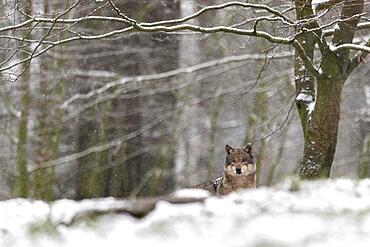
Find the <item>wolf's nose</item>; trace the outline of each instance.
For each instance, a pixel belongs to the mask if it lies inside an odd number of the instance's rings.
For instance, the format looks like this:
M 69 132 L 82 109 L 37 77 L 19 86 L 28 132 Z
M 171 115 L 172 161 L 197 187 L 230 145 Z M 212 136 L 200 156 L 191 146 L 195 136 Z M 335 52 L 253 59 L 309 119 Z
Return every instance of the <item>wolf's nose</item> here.
M 241 174 L 241 168 L 236 168 L 236 172 L 237 174 Z

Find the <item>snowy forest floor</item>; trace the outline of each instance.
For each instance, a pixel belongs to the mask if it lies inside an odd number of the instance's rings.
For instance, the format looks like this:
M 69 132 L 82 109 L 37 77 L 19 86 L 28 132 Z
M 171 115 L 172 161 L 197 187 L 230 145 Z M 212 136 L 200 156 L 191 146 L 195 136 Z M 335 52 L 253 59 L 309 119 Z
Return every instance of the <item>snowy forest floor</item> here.
M 59 200 L 49 204 L 44 202 L 21 199 L 16 199 L 0 202 L 0 246 L 8 247 L 17 246 L 21 247 L 34 246 L 40 247 L 67 246 L 86 246 L 90 247 L 113 246 L 171 246 L 210 246 L 214 247 L 235 246 L 257 246 L 261 247 L 280 246 L 370 246 L 370 180 L 337 179 L 311 182 L 299 182 L 292 180 L 270 188 L 260 188 L 253 190 L 236 192 L 221 198 L 207 196 L 205 192 L 197 190 L 182 190 L 174 193 L 173 197 L 182 198 L 188 197 L 205 199 L 201 202 L 174 204 L 160 200 L 152 212 L 140 219 L 127 214 L 105 214 L 94 217 L 81 217 L 71 223 L 75 216 L 93 210 L 107 211 L 127 205 L 129 201 L 110 198 L 77 201 L 67 200 Z

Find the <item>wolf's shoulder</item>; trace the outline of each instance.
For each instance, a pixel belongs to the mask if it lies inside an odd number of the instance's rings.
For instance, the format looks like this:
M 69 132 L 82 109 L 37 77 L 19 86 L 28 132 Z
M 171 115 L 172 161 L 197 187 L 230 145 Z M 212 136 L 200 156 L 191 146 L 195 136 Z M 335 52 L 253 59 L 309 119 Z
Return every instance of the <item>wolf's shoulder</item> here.
M 218 177 L 220 178 L 215 179 L 211 181 L 210 181 L 194 186 L 194 188 L 203 189 L 208 191 L 212 193 L 212 194 L 216 194 L 219 186 L 221 184 L 223 177 Z

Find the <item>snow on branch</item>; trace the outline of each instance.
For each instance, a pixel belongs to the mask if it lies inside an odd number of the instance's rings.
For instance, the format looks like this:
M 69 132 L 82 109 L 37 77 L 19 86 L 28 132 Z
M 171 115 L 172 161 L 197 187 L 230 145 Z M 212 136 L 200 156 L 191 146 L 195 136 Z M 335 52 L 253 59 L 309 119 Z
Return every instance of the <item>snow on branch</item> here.
M 19 24 L 7 26 L 0 29 L 0 33 L 7 32 L 13 30 L 17 30 L 33 23 L 42 23 L 51 25 L 49 31 L 54 28 L 56 24 L 68 24 L 75 25 L 87 21 L 121 22 L 129 26 L 127 27 L 96 35 L 85 35 L 73 30 L 68 27 L 62 27 L 63 29 L 60 33 L 68 31 L 73 37 L 51 41 L 49 35 L 39 40 L 26 39 L 25 37 L 21 37 L 6 35 L 2 36 L 2 38 L 22 41 L 28 44 L 33 43 L 38 43 L 31 55 L 21 60 L 17 60 L 11 64 L 3 65 L 0 69 L 1 72 L 11 69 L 23 63 L 26 63 L 55 47 L 63 44 L 79 40 L 93 40 L 109 38 L 115 35 L 120 35 L 131 32 L 174 32 L 183 30 L 188 31 L 192 31 L 200 33 L 215 33 L 220 32 L 259 37 L 266 39 L 273 43 L 284 44 L 290 44 L 293 40 L 292 36 L 287 38 L 276 36 L 264 31 L 259 31 L 255 28 L 248 30 L 225 26 L 205 27 L 187 24 L 180 24 L 197 17 L 208 11 L 222 9 L 230 7 L 237 7 L 257 9 L 263 10 L 275 16 L 284 23 L 290 25 L 295 25 L 295 22 L 281 12 L 263 4 L 253 4 L 234 1 L 224 4 L 208 6 L 203 8 L 197 12 L 184 18 L 148 23 L 140 23 L 124 14 L 114 5 L 113 1 L 108 1 L 121 18 L 105 16 L 93 16 L 89 15 L 76 19 L 61 18 L 78 5 L 80 1 L 78 1 L 61 13 L 55 18 L 42 18 L 30 16 L 22 12 L 17 6 L 16 9 L 29 19 Z M 40 44 L 46 44 L 46 46 L 40 46 Z
M 307 19 L 296 21 L 289 18 L 285 11 L 279 11 L 267 5 L 261 4 L 254 4 L 235 1 L 225 3 L 218 5 L 207 6 L 192 14 L 183 18 L 159 21 L 155 22 L 141 22 L 129 17 L 118 8 L 112 0 L 108 0 L 105 5 L 110 4 L 119 17 L 86 15 L 85 17 L 70 19 L 62 17 L 67 14 L 71 9 L 75 8 L 80 1 L 78 1 L 55 18 L 43 18 L 27 16 L 29 19 L 21 23 L 0 28 L 0 33 L 6 33 L 13 30 L 17 30 L 33 23 L 41 23 L 50 25 L 49 30 L 56 28 L 56 24 L 61 24 L 62 28 L 58 33 L 68 32 L 69 36 L 61 40 L 59 35 L 57 40 L 48 35 L 39 40 L 29 39 L 25 37 L 20 37 L 9 35 L 4 35 L 0 36 L 1 39 L 5 39 L 21 41 L 29 45 L 36 43 L 37 45 L 31 54 L 23 59 L 11 61 L 10 59 L 5 61 L 0 68 L 0 73 L 9 70 L 23 63 L 26 63 L 53 48 L 60 45 L 80 40 L 96 40 L 109 38 L 113 36 L 122 35 L 137 32 L 161 32 L 174 33 L 181 31 L 200 33 L 225 33 L 256 37 L 265 39 L 272 43 L 277 44 L 292 45 L 299 53 L 307 67 L 314 75 L 318 75 L 318 72 L 310 58 L 306 55 L 304 50 L 296 39 L 300 35 L 307 32 L 322 32 L 320 39 L 325 43 L 324 37 L 331 35 L 334 31 L 323 29 L 339 22 L 342 22 L 353 17 L 341 20 L 336 20 L 326 25 L 315 27 L 310 29 L 304 28 L 297 33 L 289 34 L 285 37 L 262 30 L 257 30 L 258 23 L 261 21 L 280 21 L 289 28 L 302 26 L 313 21 L 317 21 L 318 16 Z M 187 23 L 185 22 L 198 17 L 207 12 L 229 8 L 232 7 L 248 8 L 267 12 L 270 16 L 262 16 L 253 20 L 255 25 L 250 29 L 238 28 L 235 24 L 230 26 L 222 26 L 204 27 Z M 124 28 L 111 30 L 100 34 L 84 34 L 78 31 L 72 29 L 72 26 L 88 21 L 118 22 L 124 24 Z M 358 24 L 359 29 L 370 28 L 370 22 Z M 353 45 L 351 49 L 367 51 L 369 49 Z M 350 47 L 345 45 L 335 48 L 339 50 Z M 329 3 L 333 1 L 322 1 L 322 3 Z M 69 27 L 64 27 L 63 24 L 69 24 Z M 19 48 L 14 52 L 18 52 Z
M 29 56 L 24 59 L 18 61 L 14 63 L 4 67 L 0 67 L 0 72 L 2 72 L 13 68 L 21 64 L 26 63 L 33 59 L 38 57 L 46 52 L 51 49 L 57 46 L 71 42 L 79 40 L 95 40 L 102 39 L 114 36 L 114 35 L 123 34 L 133 30 L 132 26 L 127 28 L 125 28 L 116 30 L 102 34 L 98 35 L 80 35 L 79 33 L 75 32 L 76 36 L 68 38 L 53 42 L 47 41 L 49 42 L 41 41 L 41 43 L 50 44 L 44 48 L 43 48 L 37 52 L 34 52 L 32 56 Z
M 364 63 L 364 61 L 370 52 L 367 50 L 363 50 L 361 49 L 356 55 L 351 58 L 350 63 L 348 67 L 348 71 L 346 72 L 351 73 L 359 64 Z M 369 48 L 370 48 L 370 39 L 369 38 L 367 42 L 365 45 L 361 45 Z
M 266 5 L 262 4 L 254 4 L 235 1 L 231 1 L 233 2 L 228 2 L 223 4 L 207 6 L 192 14 L 186 17 L 177 19 L 147 23 L 140 23 L 140 26 L 145 27 L 149 27 L 162 25 L 177 24 L 182 23 L 195 18 L 209 11 L 214 10 L 218 10 L 230 7 L 239 7 L 246 8 L 259 9 L 264 10 L 276 16 L 280 17 L 283 22 L 290 24 L 295 24 L 295 22 L 281 12 L 274 9 Z M 121 12 L 115 5 L 112 0 L 109 0 L 109 2 L 119 15 L 128 21 L 132 23 L 138 23 L 138 22 L 128 17 Z
M 343 45 L 335 46 L 331 46 L 331 50 L 335 52 L 337 52 L 343 50 L 348 50 L 348 49 L 361 51 L 365 52 L 370 53 L 370 47 L 365 45 L 348 44 L 341 44 Z
M 370 29 L 370 22 L 362 22 L 357 25 L 356 30 L 361 30 Z M 335 28 L 333 29 L 323 30 L 323 35 L 324 37 L 333 35 L 335 33 L 336 29 Z M 339 22 L 341 20 L 339 20 L 335 22 L 335 24 Z

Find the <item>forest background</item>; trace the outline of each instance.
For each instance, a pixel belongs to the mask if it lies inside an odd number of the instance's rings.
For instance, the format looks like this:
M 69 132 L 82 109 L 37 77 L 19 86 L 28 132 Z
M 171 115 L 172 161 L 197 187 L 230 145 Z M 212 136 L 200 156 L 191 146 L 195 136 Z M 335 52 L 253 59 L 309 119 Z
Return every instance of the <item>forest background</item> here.
M 178 188 L 188 187 L 221 175 L 224 162 L 224 144 L 240 147 L 248 142 L 252 142 L 259 171 L 258 182 L 260 186 L 271 185 L 297 172 L 304 148 L 302 128 L 296 108 L 297 92 L 295 88 L 294 48 L 274 43 L 261 39 L 227 33 L 204 33 L 182 30 L 174 32 L 134 32 L 89 40 L 79 39 L 61 44 L 24 63 L 18 62 L 51 44 L 46 42 L 84 36 L 95 36 L 122 28 L 122 23 L 114 22 L 106 23 L 100 20 L 82 21 L 90 16 L 118 16 L 109 1 L 50 1 L 46 0 L 18 1 L 1 0 L 0 5 L 1 29 L 0 140 L 0 198 L 23 197 L 52 200 L 57 198 L 126 197 L 154 196 L 168 193 Z M 365 61 L 348 78 L 342 93 L 341 114 L 337 148 L 330 177 L 368 177 L 370 173 L 369 147 L 370 143 L 370 67 Z M 141 0 L 137 1 L 115 1 L 115 6 L 128 16 L 141 22 L 152 22 L 188 16 L 209 5 L 221 4 L 228 1 L 184 0 L 152 1 Z M 254 25 L 252 16 L 262 14 L 257 10 L 236 7 L 207 12 L 187 23 L 203 26 L 232 25 L 247 29 Z M 51 27 L 38 22 L 7 30 L 6 27 L 15 26 L 34 16 L 41 18 L 56 17 L 63 14 L 63 18 L 75 20 L 71 23 L 55 22 Z M 284 26 L 271 21 L 258 24 L 273 34 L 290 34 Z M 256 1 L 283 11 L 291 7 L 292 1 L 267 1 Z M 337 18 L 341 6 L 339 2 L 326 11 L 324 16 L 330 20 Z M 366 0 L 360 22 L 369 22 L 369 4 Z M 364 30 L 353 39 L 360 44 L 367 40 L 369 33 Z

